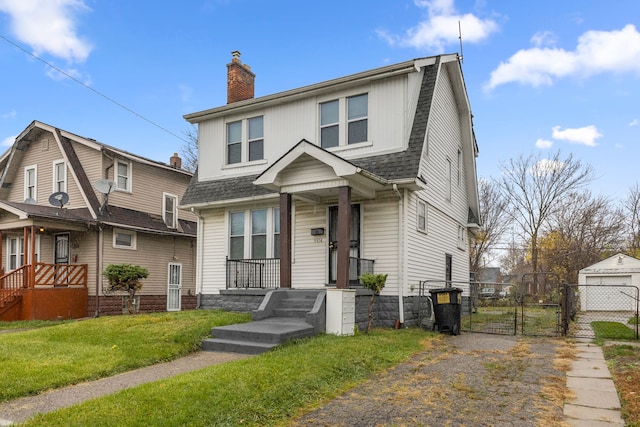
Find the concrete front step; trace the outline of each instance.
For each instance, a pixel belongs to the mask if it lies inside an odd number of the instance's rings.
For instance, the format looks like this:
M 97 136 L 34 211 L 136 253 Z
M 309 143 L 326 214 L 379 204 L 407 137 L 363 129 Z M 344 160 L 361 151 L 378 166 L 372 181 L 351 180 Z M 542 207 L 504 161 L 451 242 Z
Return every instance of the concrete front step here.
M 203 350 L 210 351 L 228 351 L 249 354 L 259 354 L 287 341 L 287 340 L 314 336 L 314 328 L 302 319 L 292 318 L 273 317 L 267 319 L 240 324 L 218 327 L 211 329 L 211 334 L 214 338 L 203 340 L 202 345 Z

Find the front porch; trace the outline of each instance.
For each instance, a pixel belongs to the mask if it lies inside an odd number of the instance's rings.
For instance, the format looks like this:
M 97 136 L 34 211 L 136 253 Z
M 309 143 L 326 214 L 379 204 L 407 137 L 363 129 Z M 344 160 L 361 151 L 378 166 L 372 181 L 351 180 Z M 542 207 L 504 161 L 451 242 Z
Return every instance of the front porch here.
M 56 264 L 36 263 L 27 264 L 0 276 L 0 321 L 31 320 L 48 320 L 82 318 L 87 316 L 88 283 L 88 264 Z

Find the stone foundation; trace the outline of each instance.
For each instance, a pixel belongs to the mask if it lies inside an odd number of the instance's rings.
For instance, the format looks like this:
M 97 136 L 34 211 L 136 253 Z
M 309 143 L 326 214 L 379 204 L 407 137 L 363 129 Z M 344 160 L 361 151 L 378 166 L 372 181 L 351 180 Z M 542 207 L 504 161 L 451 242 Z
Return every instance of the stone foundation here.
M 99 299 L 99 316 L 106 315 L 117 315 L 126 314 L 126 308 L 123 295 L 116 295 L 106 296 L 102 295 Z M 138 312 L 142 313 L 161 312 L 165 312 L 167 305 L 166 295 L 140 295 L 135 297 L 139 299 L 139 308 Z M 197 308 L 197 296 L 191 296 L 183 295 L 181 302 L 181 310 L 188 310 Z M 96 295 L 88 297 L 88 316 L 96 316 Z

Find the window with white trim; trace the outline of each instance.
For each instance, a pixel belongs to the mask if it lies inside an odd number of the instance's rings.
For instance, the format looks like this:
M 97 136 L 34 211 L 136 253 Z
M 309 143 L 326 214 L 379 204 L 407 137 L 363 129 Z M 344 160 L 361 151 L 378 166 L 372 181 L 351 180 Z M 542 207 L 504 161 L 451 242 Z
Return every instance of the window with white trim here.
M 33 165 L 25 167 L 24 172 L 24 196 L 25 200 L 28 199 L 37 200 L 37 165 Z
M 121 191 L 132 192 L 132 166 L 130 162 L 126 162 L 118 160 L 116 160 L 115 165 L 115 175 L 116 189 Z
M 420 231 L 427 232 L 427 204 L 421 200 L 417 200 L 417 229 Z
M 53 192 L 67 192 L 67 170 L 65 162 L 63 160 L 53 161 Z
M 113 248 L 135 250 L 137 245 L 137 236 L 135 231 L 126 230 L 118 229 L 113 229 Z
M 280 233 L 279 214 L 279 208 L 264 208 L 259 209 L 229 212 L 229 259 L 254 259 L 279 258 L 279 237 Z
M 368 93 L 332 100 L 320 103 L 319 107 L 320 121 L 320 145 L 324 148 L 329 148 L 364 142 L 368 141 Z
M 460 187 L 462 182 L 462 154 L 461 150 L 458 150 L 457 155 L 457 183 L 458 187 Z
M 452 163 L 451 161 L 448 157 L 446 160 L 446 171 L 445 194 L 445 198 L 447 201 L 451 201 L 452 187 Z
M 6 264 L 9 270 L 14 270 L 24 265 L 25 264 L 24 243 L 24 237 L 13 237 L 9 236 L 6 240 L 6 251 L 7 255 Z M 35 242 L 35 254 L 36 262 L 40 261 L 39 260 L 40 236 L 37 234 Z
M 229 165 L 247 162 L 264 160 L 264 120 L 263 116 L 257 116 L 246 119 L 230 122 L 226 126 L 226 164 Z
M 163 193 L 163 220 L 168 228 L 177 228 L 177 196 L 167 193 Z
M 458 229 L 458 248 L 462 250 L 466 249 L 467 235 L 467 231 L 465 227 L 459 224 Z

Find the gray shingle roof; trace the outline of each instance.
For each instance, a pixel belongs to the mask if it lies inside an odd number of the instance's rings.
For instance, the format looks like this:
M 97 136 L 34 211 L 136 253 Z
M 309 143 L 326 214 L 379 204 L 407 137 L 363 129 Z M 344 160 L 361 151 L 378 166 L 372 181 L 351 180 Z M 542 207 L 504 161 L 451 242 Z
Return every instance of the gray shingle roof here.
M 434 92 L 440 60 L 436 58 L 436 63 L 425 67 L 411 133 L 409 138 L 408 147 L 405 151 L 392 154 L 381 155 L 350 159 L 350 162 L 376 175 L 389 180 L 395 180 L 417 178 Z M 197 171 L 193 177 L 180 203 L 184 206 L 204 204 L 218 201 L 229 200 L 273 194 L 277 194 L 252 184 L 258 175 L 228 178 L 199 182 Z

